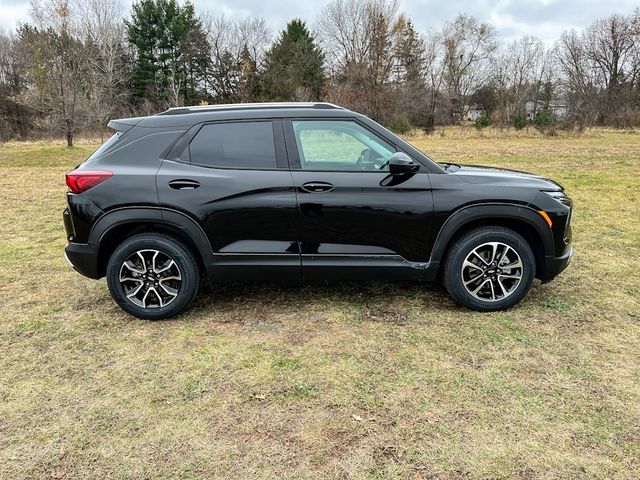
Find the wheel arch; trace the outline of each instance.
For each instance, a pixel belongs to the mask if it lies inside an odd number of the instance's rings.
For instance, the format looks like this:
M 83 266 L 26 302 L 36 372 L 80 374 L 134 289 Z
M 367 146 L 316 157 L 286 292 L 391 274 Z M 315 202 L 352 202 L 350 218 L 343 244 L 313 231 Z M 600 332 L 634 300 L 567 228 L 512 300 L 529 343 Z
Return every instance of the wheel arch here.
M 128 238 L 139 233 L 150 232 L 161 233 L 171 236 L 180 241 L 191 251 L 198 262 L 201 273 L 206 275 L 207 267 L 211 262 L 212 253 L 210 243 L 205 233 L 197 222 L 185 214 L 173 210 L 157 208 L 122 208 L 103 215 L 94 225 L 89 235 L 89 243 L 97 246 L 97 268 L 98 278 L 104 276 L 109 258 L 118 245 Z
M 532 248 L 536 262 L 536 276 L 543 275 L 545 266 L 545 257 L 553 254 L 554 250 L 552 233 L 545 221 L 538 212 L 527 206 L 511 204 L 482 204 L 468 206 L 458 210 L 449 216 L 438 232 L 431 255 L 431 262 L 436 262 L 439 266 L 443 265 L 449 248 L 457 238 L 469 230 L 476 227 L 493 225 L 511 229 L 522 236 Z

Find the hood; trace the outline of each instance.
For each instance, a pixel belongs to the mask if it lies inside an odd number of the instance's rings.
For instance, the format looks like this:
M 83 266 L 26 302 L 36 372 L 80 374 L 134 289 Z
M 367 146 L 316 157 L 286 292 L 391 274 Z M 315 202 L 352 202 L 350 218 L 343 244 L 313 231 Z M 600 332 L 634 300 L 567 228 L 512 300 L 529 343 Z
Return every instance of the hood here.
M 563 190 L 563 187 L 555 181 L 539 175 L 513 170 L 498 168 L 467 165 L 453 165 L 447 169 L 448 173 L 455 175 L 465 182 L 476 184 L 483 184 L 501 186 L 518 186 L 549 190 Z

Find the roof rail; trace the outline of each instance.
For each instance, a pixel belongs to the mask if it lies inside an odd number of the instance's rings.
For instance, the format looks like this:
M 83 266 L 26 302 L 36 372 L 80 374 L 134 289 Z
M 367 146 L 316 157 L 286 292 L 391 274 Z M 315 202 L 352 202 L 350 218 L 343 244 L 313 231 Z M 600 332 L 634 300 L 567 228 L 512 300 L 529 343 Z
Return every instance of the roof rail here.
M 301 108 L 326 109 L 343 109 L 342 107 L 326 102 L 266 102 L 264 103 L 247 103 L 225 104 L 218 104 L 194 106 L 177 107 L 173 107 L 163 112 L 156 115 L 172 115 L 221 111 L 249 109 L 278 109 Z

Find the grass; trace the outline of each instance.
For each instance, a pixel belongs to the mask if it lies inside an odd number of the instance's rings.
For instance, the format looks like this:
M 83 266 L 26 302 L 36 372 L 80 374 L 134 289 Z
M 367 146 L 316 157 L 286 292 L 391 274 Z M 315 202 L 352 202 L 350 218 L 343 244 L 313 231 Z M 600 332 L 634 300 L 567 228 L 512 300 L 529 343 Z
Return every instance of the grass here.
M 577 205 L 574 220 L 575 260 L 553 283 L 535 286 L 519 307 L 503 313 L 479 314 L 459 308 L 437 287 L 386 283 L 313 285 L 292 288 L 278 285 L 223 286 L 201 293 L 190 312 L 171 322 L 144 322 L 125 315 L 111 302 L 104 280 L 91 282 L 68 269 L 62 256 L 64 237 L 61 215 L 65 189 L 63 176 L 96 146 L 88 144 L 69 150 L 60 144 L 12 143 L 0 147 L 0 478 L 347 478 L 474 479 L 639 478 L 640 470 L 640 135 L 636 132 L 590 131 L 580 136 L 543 137 L 539 135 L 447 130 L 434 136 L 410 135 L 409 140 L 438 160 L 504 166 L 548 175 L 565 185 Z

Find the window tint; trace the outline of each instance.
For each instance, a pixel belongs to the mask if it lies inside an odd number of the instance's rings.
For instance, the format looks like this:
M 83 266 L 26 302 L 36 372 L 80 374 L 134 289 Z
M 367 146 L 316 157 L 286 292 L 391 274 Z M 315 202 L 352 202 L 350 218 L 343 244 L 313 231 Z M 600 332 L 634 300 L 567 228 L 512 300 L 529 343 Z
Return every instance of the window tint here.
M 292 122 L 302 169 L 310 170 L 367 171 L 388 171 L 387 161 L 395 151 L 394 147 L 378 137 L 354 121 L 323 120 L 323 121 L 297 120 Z
M 88 159 L 92 159 L 97 157 L 107 152 L 112 146 L 116 144 L 121 137 L 123 132 L 117 132 L 103 143 Z
M 263 122 L 251 122 L 208 124 L 203 126 L 192 140 L 189 147 L 191 162 L 198 165 L 228 168 L 276 168 L 276 158 L 272 122 L 265 121 Z

